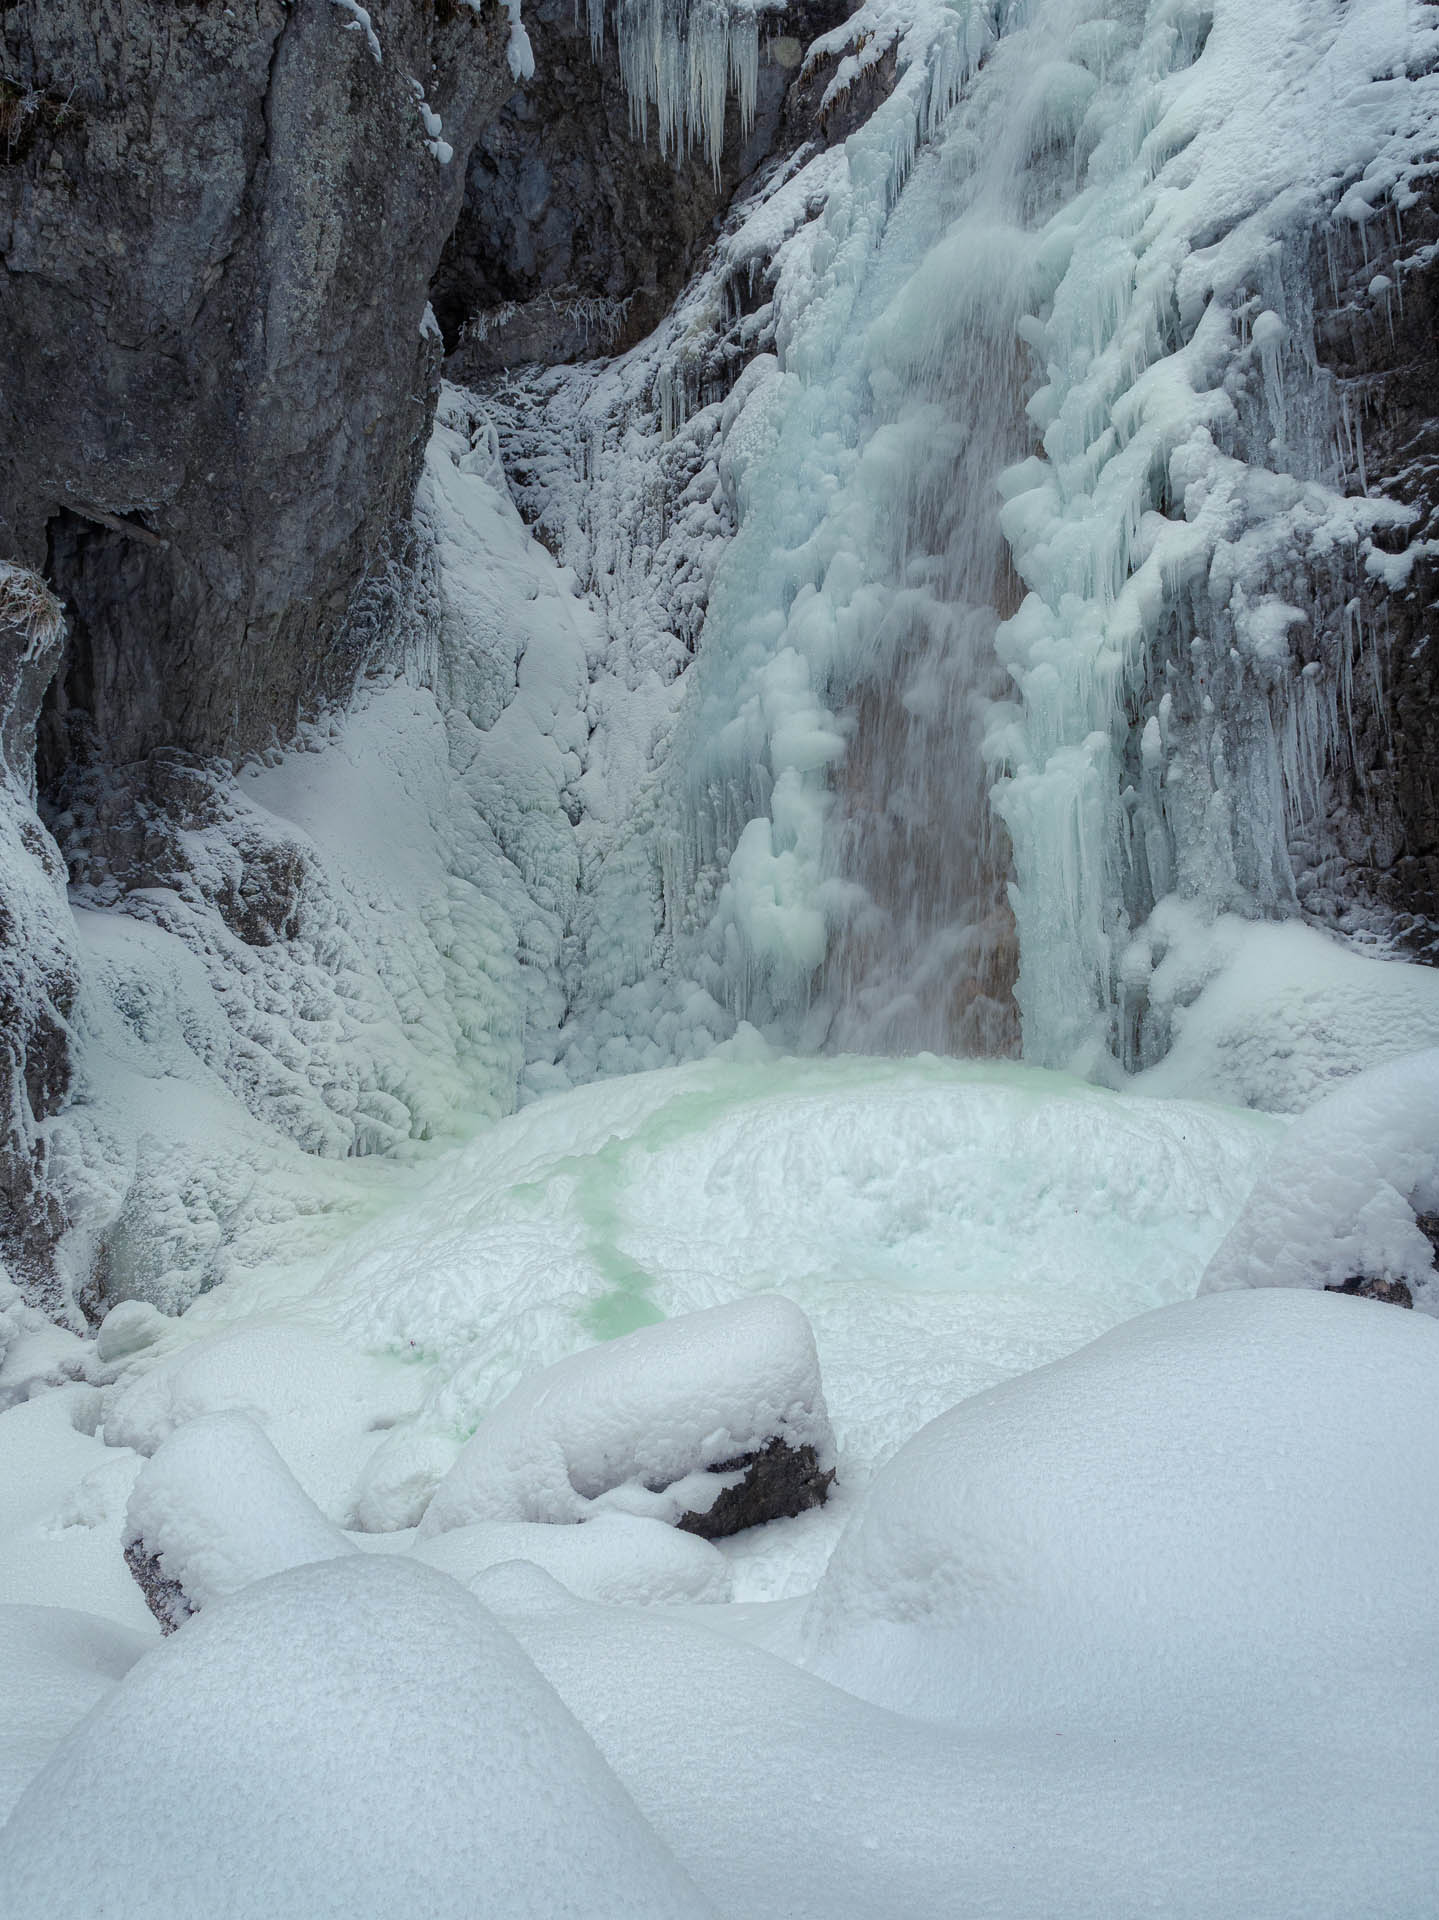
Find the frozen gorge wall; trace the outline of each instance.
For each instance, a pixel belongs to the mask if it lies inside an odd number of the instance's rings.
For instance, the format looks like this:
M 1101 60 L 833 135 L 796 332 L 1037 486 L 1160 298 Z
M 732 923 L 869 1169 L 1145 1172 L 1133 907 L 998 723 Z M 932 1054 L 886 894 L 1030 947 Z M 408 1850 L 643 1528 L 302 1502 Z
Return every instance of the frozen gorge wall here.
M 747 1020 L 787 1046 L 1024 1052 L 1107 1076 L 1161 1057 L 1176 1013 L 1233 944 L 1211 922 L 1302 915 L 1373 940 L 1432 938 L 1437 902 L 1431 563 L 1433 10 L 1367 0 L 1247 7 L 873 0 L 840 24 L 823 9 L 621 9 L 600 34 L 538 6 L 523 30 L 485 16 L 489 108 L 406 91 L 405 9 L 373 10 L 380 60 L 343 7 L 307 5 L 304 45 L 395 122 L 424 223 L 401 250 L 419 299 L 475 140 L 464 209 L 434 281 L 455 389 L 446 397 L 412 522 L 363 574 L 330 654 L 284 647 L 280 678 L 208 627 L 133 700 L 105 675 L 106 612 L 124 580 L 171 579 L 189 537 L 161 496 L 67 494 L 50 539 L 73 610 L 68 657 L 40 729 L 47 816 L 71 865 L 73 914 L 58 900 L 54 849 L 35 823 L 6 892 L 31 901 L 55 959 L 7 1242 L 62 1296 L 140 1293 L 176 1307 L 239 1262 L 310 1244 L 378 1203 L 417 1157 L 536 1092 L 711 1052 Z M 293 362 L 399 434 L 366 507 L 376 530 L 408 495 L 418 450 L 377 397 L 381 362 L 306 333 Z M 255 550 L 320 565 L 286 491 L 248 485 Z M 27 95 L 23 166 L 80 164 L 90 149 L 43 91 Z M 362 288 L 393 272 L 340 245 L 332 288 L 367 326 Z M 405 411 L 443 342 L 419 320 L 403 343 Z M 394 162 L 363 112 L 344 149 L 361 170 Z M 308 149 L 295 162 L 320 211 L 331 171 Z M 126 716 L 86 732 L 91 685 Z M 280 179 L 273 145 L 246 191 Z M 241 718 L 204 733 L 226 700 Z

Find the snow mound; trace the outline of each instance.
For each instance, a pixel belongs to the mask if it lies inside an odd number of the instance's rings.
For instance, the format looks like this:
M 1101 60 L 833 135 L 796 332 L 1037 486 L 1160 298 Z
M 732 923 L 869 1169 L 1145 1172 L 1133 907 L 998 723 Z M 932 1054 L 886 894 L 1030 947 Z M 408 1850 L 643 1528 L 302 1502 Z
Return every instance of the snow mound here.
M 209 1413 L 246 1412 L 263 1428 L 283 1460 L 322 1509 L 339 1522 L 348 1519 L 360 1471 L 376 1444 L 373 1433 L 414 1411 L 417 1389 L 413 1373 L 396 1361 L 358 1354 L 332 1337 L 302 1325 L 264 1321 L 204 1336 L 203 1312 L 171 1337 L 193 1331 L 190 1341 L 176 1350 L 140 1355 L 140 1368 L 123 1376 L 109 1391 L 104 1415 L 106 1443 L 150 1455 L 178 1428 Z
M 1439 1485 L 1425 1467 L 1439 1447 L 1439 1329 L 1422 1317 L 1324 1293 L 1267 1291 L 1206 1298 L 1146 1314 L 1063 1360 L 966 1403 L 922 1429 L 876 1478 L 817 1589 L 806 1622 L 806 1657 L 814 1670 L 880 1705 L 977 1727 L 1064 1710 L 1131 1725 L 1161 1712 L 1165 1724 L 1267 1711 L 1287 1717 L 1297 1690 L 1418 1651 L 1439 1627 Z
M 354 1552 L 351 1542 L 306 1495 L 261 1429 L 244 1414 L 228 1413 L 199 1418 L 178 1429 L 158 1449 L 137 1478 L 127 1509 L 124 1545 L 155 1563 L 161 1580 L 178 1585 L 192 1614 L 276 1572 Z
M 1243 1693 L 1205 1727 L 1181 1716 L 1169 1689 L 1152 1688 L 1139 1737 L 1081 1706 L 1072 1716 L 1018 1719 L 1003 1727 L 914 1719 L 877 1708 L 774 1655 L 774 1609 L 647 1613 L 587 1607 L 566 1597 L 535 1569 L 513 1564 L 486 1576 L 482 1592 L 585 1726 L 644 1813 L 726 1914 L 804 1920 L 1136 1920 L 1140 1914 L 1172 1920 L 1416 1920 L 1431 1913 L 1439 1849 L 1428 1782 L 1435 1752 L 1433 1647 L 1368 1640 L 1362 1611 L 1353 1630 L 1377 1668 L 1354 1684 L 1316 1663 L 1275 1710 L 1256 1713 Z
M 1416 1223 L 1416 1212 L 1439 1212 L 1439 1048 L 1381 1066 L 1346 1083 L 1297 1120 L 1275 1148 L 1259 1181 L 1203 1277 L 1204 1293 L 1251 1287 L 1317 1287 L 1340 1284 L 1353 1277 L 1406 1282 L 1418 1307 L 1439 1315 L 1439 1276 L 1435 1273 L 1433 1245 Z
M 470 1586 L 491 1568 L 513 1561 L 528 1562 L 542 1569 L 576 1597 L 611 1605 L 637 1605 L 726 1602 L 731 1596 L 731 1576 L 724 1555 L 710 1542 L 656 1520 L 603 1510 L 582 1526 L 552 1526 L 529 1522 L 481 1522 L 414 1543 L 414 1555 Z
M 543 1920 L 568 1912 L 594 1920 L 694 1920 L 712 1911 L 646 1824 L 585 1735 L 505 1629 L 453 1580 L 409 1561 L 359 1556 L 278 1575 L 197 1619 L 143 1661 L 58 1750 L 21 1799 L 0 1839 L 0 1878 L 9 1912 L 66 1917 L 216 1914 L 254 1920 L 388 1920 L 411 1912 L 432 1920 L 471 1920 L 478 1913 Z
M 636 1331 L 568 1358 L 525 1381 L 482 1423 L 437 1491 L 419 1527 L 423 1537 L 481 1520 L 577 1521 L 599 1503 L 673 1522 L 686 1510 L 706 1512 L 737 1474 L 710 1471 L 779 1438 L 793 1448 L 814 1447 L 822 1470 L 832 1467 L 834 1451 L 813 1335 L 803 1312 L 779 1295 L 759 1295 Z

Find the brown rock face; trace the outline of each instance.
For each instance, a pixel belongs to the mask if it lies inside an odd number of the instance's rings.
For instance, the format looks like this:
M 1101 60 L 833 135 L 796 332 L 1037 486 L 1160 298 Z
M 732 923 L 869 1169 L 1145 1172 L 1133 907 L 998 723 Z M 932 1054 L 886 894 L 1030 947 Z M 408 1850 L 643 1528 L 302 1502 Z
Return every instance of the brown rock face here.
M 825 1503 L 835 1470 L 820 1471 L 816 1449 L 808 1444 L 794 1449 L 778 1436 L 758 1450 L 708 1469 L 716 1473 L 745 1472 L 742 1481 L 723 1491 L 707 1513 L 686 1513 L 678 1523 L 680 1529 L 710 1540 L 723 1538 L 773 1519 L 791 1517 Z

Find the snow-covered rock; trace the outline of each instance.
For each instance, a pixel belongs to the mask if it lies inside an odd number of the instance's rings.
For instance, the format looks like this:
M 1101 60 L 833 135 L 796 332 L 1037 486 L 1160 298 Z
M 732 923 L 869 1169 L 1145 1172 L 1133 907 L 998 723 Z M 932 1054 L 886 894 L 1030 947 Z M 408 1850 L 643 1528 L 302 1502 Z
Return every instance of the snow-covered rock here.
M 876 1477 L 818 1587 L 805 1625 L 809 1665 L 851 1691 L 900 1711 L 981 1726 L 1069 1712 L 1124 1726 L 1291 1712 L 1293 1698 L 1324 1676 L 1372 1690 L 1376 1648 L 1402 1663 L 1439 1629 L 1439 1484 L 1427 1467 L 1439 1445 L 1439 1329 L 1423 1317 L 1323 1293 L 1268 1290 L 1203 1298 L 1139 1317 L 1071 1356 L 965 1403 L 921 1430 Z
M 813 1336 L 803 1312 L 779 1295 L 759 1295 L 647 1327 L 574 1355 L 523 1382 L 480 1426 L 438 1489 L 419 1526 L 423 1537 L 481 1520 L 575 1521 L 601 1505 L 675 1523 L 688 1513 L 706 1514 L 743 1476 L 734 1463 L 777 1440 L 797 1453 L 807 1450 L 815 1474 L 830 1474 L 834 1451 Z
M 75 1375 L 83 1361 L 86 1346 L 75 1333 L 56 1325 L 38 1309 L 25 1303 L 19 1288 L 0 1267 L 0 1411 L 26 1399 L 44 1387 Z
M 472 1920 L 476 1913 L 539 1920 L 570 1912 L 590 1920 L 699 1920 L 713 1913 L 511 1635 L 452 1579 L 409 1561 L 356 1556 L 275 1576 L 200 1618 L 145 1659 L 52 1756 L 0 1834 L 0 1879 L 7 1911 L 56 1919 L 223 1913 L 235 1920 L 316 1920 L 320 1914 L 379 1920 L 413 1912 L 430 1920 Z
M 1419 1308 L 1439 1315 L 1439 1287 L 1434 1247 L 1415 1217 L 1439 1209 L 1439 1049 L 1430 1049 L 1356 1076 L 1300 1117 L 1273 1150 L 1257 1184 L 1206 1271 L 1200 1289 L 1207 1293 L 1246 1287 L 1338 1287 L 1353 1279 L 1405 1283 Z
M 128 1503 L 124 1540 L 127 1560 L 163 1630 L 170 1631 L 202 1609 L 267 1576 L 297 1566 L 353 1553 L 353 1545 L 308 1497 L 260 1427 L 243 1413 L 223 1413 L 192 1420 L 165 1440 L 139 1474 Z

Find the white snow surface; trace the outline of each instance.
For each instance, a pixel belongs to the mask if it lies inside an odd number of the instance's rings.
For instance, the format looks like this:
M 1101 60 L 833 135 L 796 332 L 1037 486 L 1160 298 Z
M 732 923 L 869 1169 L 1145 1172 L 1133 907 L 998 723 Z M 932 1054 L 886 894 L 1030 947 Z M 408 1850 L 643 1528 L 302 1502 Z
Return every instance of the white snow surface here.
M 1416 1223 L 1416 1213 L 1439 1214 L 1439 1048 L 1415 1054 L 1350 1079 L 1302 1116 L 1275 1146 L 1247 1202 L 1203 1275 L 1202 1292 L 1249 1287 L 1323 1287 L 1359 1277 L 1408 1283 L 1417 1308 L 1439 1315 L 1439 1276 L 1435 1270 L 1435 1248 Z
M 696 1920 L 715 1913 L 643 1820 L 587 1738 L 505 1629 L 453 1579 L 412 1562 L 359 1556 L 277 1575 L 196 1619 L 141 1662 L 62 1745 L 23 1796 L 0 1837 L 0 1883 L 10 1912 L 70 1916 L 206 1913 L 300 1920 L 331 1914 L 386 1920 L 412 1910 L 440 1920 L 482 1912 L 545 1920 L 567 1912 L 600 1920 Z
M 584 1599 L 620 1606 L 720 1603 L 731 1599 L 732 1583 L 728 1562 L 716 1546 L 661 1520 L 601 1509 L 576 1526 L 493 1520 L 466 1525 L 428 1537 L 388 1536 L 417 1558 L 444 1571 L 474 1589 L 490 1569 L 519 1560 L 541 1568 L 568 1591 Z M 375 1545 L 372 1536 L 361 1543 Z
M 1428 1800 L 1393 1783 L 1424 1778 L 1437 1755 L 1432 1488 L 1438 1336 L 1426 1315 L 1294 1289 L 1190 1298 L 1273 1149 L 1315 1121 L 1124 1091 L 1008 1064 L 773 1059 L 752 1039 L 749 1054 L 597 1084 L 534 1102 L 443 1157 L 345 1243 L 235 1273 L 173 1322 L 131 1301 L 101 1327 L 87 1384 L 63 1384 L 0 1412 L 0 1604 L 9 1602 L 18 1683 L 0 1699 L 0 1781 L 18 1802 L 0 1858 L 18 1912 L 318 1912 L 471 1911 L 489 1887 L 504 1912 L 785 1912 L 806 1920 L 1129 1914 L 1421 1920 L 1438 1860 Z M 686 1465 L 711 1368 L 715 1425 L 770 1378 L 776 1398 L 813 1382 L 812 1325 L 840 1477 L 825 1508 L 716 1545 L 589 1502 L 656 1435 L 664 1475 Z M 542 1492 L 585 1520 L 483 1520 L 417 1535 L 423 1505 L 475 1438 L 515 1425 L 552 1441 Z M 147 1504 L 183 1552 L 226 1560 L 213 1597 L 152 1656 L 159 1637 L 120 1552 Z M 529 1496 L 501 1448 L 480 1486 Z M 331 1547 L 336 1558 L 253 1578 Z
M 1219 1100 L 1276 1113 L 1302 1113 L 1347 1078 L 1439 1043 L 1439 970 L 1357 948 L 1298 920 L 1271 922 L 1218 916 L 1171 897 L 1156 910 L 1125 958 L 1145 981 L 1151 1014 L 1169 1025 L 1171 1037 L 1165 1057 L 1135 1077 L 1134 1085 L 1162 1096 Z
M 153 1644 L 151 1637 L 102 1618 L 55 1605 L 0 1605 L 0 1670 L 4 1675 L 4 1716 L 0 1731 L 0 1824 L 66 1732 L 88 1712 Z
M 835 1455 L 812 1330 L 795 1304 L 777 1295 L 759 1295 L 634 1330 L 555 1364 L 521 1384 L 485 1418 L 435 1492 L 419 1526 L 421 1538 L 484 1520 L 563 1522 L 583 1520 L 599 1505 L 673 1522 L 688 1510 L 706 1512 L 739 1474 L 710 1471 L 777 1438 L 792 1448 L 814 1447 L 821 1470 L 832 1468 Z
M 655 1827 L 733 1915 L 780 1911 L 802 1920 L 969 1914 L 1094 1920 L 1156 1912 L 1189 1920 L 1341 1920 L 1358 1913 L 1417 1919 L 1431 1911 L 1439 1832 L 1422 1782 L 1436 1757 L 1434 1478 L 1417 1468 L 1435 1446 L 1435 1329 L 1421 1318 L 1362 1301 L 1294 1294 L 1227 1296 L 1153 1312 L 1068 1359 L 970 1402 L 927 1428 L 875 1482 L 810 1610 L 821 1644 L 799 1665 L 794 1610 L 740 1611 L 721 1641 L 699 1620 L 600 1613 L 530 1583 L 494 1579 L 486 1595 L 582 1720 Z M 1391 1452 L 1373 1436 L 1392 1431 L 1408 1451 Z
M 1138 1317 L 1073 1355 L 974 1398 L 922 1429 L 875 1478 L 817 1588 L 801 1629 L 805 1663 L 849 1690 L 896 1710 L 979 1728 L 1061 1714 L 1117 1729 L 1153 1719 L 1272 1713 L 1300 1676 L 1363 1674 L 1389 1646 L 1395 1677 L 1417 1656 L 1439 1620 L 1439 1490 L 1431 1475 L 1397 1466 L 1430 1457 L 1438 1434 L 1439 1329 L 1424 1317 L 1360 1300 L 1271 1290 L 1201 1299 Z M 1362 1631 L 1349 1609 L 1364 1594 Z

